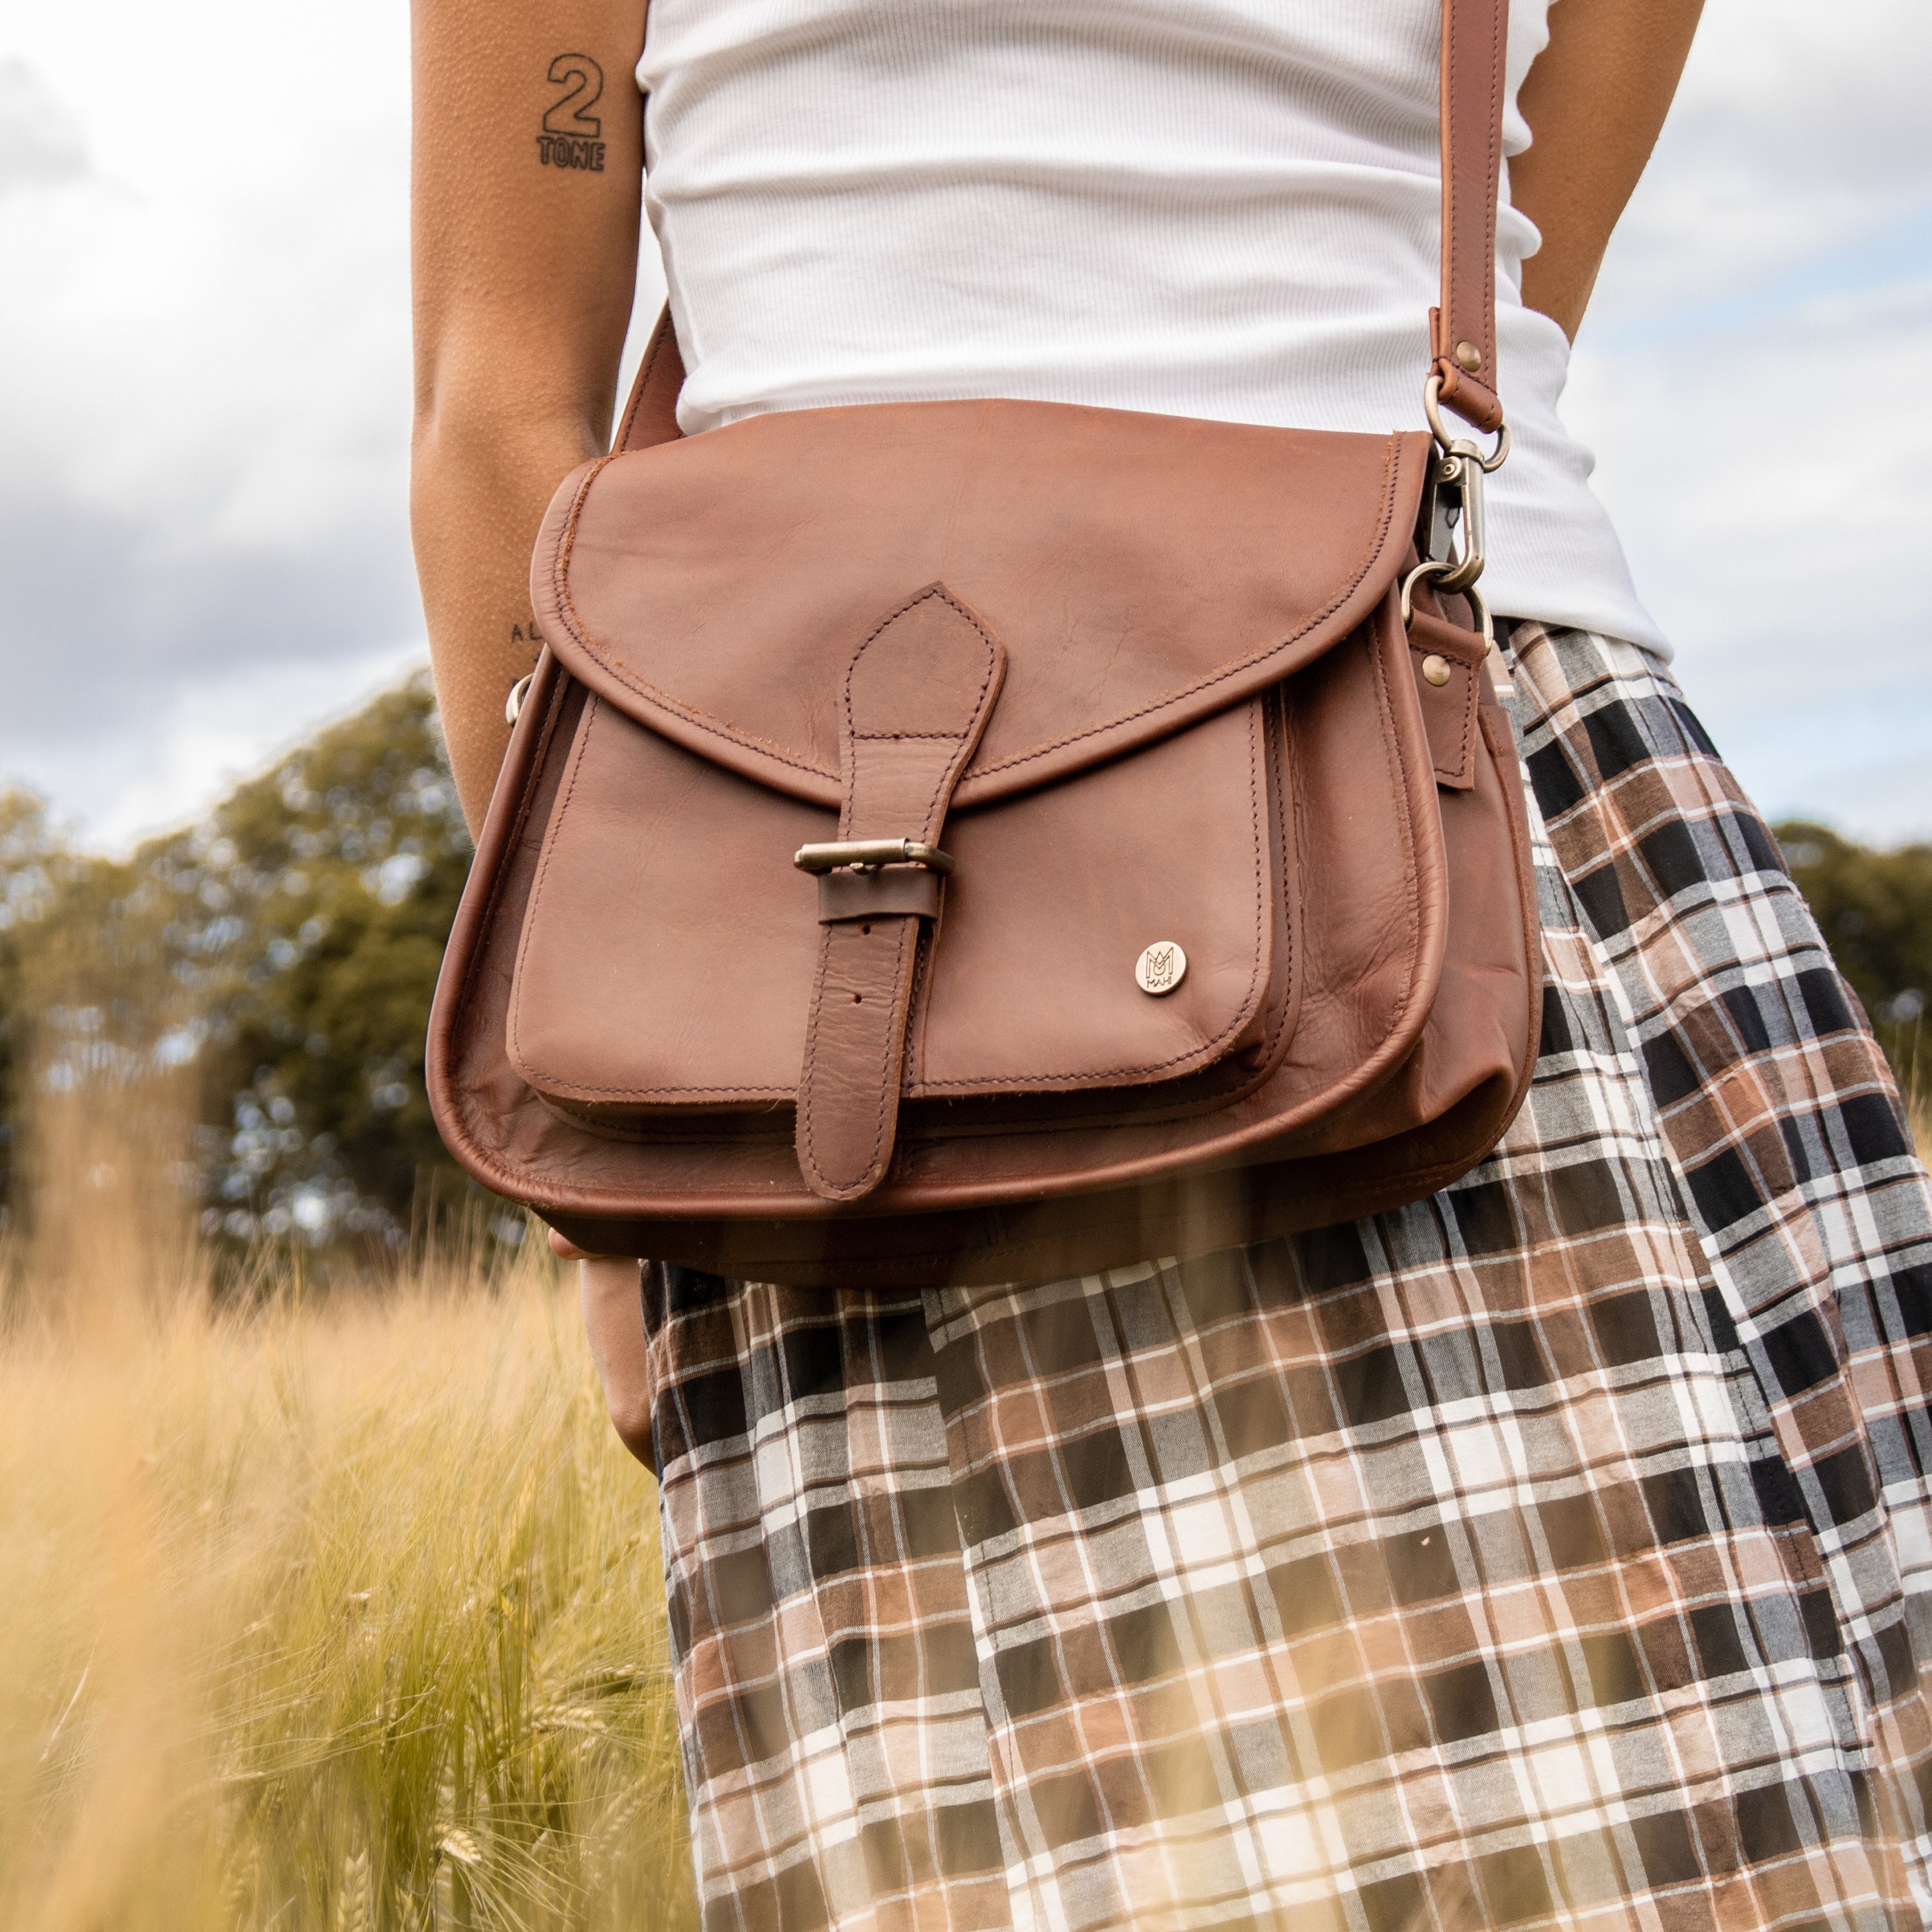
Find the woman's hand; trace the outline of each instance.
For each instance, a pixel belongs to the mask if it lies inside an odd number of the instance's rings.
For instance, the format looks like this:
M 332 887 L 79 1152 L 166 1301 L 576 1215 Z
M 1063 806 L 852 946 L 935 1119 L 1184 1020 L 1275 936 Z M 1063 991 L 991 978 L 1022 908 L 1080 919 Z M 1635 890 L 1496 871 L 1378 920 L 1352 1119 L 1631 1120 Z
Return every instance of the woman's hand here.
M 412 0 L 412 223 L 416 401 L 411 488 L 412 525 L 443 726 L 459 793 L 472 832 L 480 825 L 508 736 L 503 704 L 511 685 L 532 667 L 540 644 L 528 600 L 529 560 L 543 511 L 562 476 L 607 446 L 621 349 L 632 306 L 640 210 L 642 117 L 633 74 L 642 47 L 646 0 L 564 0 L 540 8 L 524 0 Z
M 552 1245 L 560 1253 L 579 1261 L 580 1300 L 590 1347 L 614 1427 L 626 1448 L 648 1468 L 653 1463 L 646 1337 L 640 1294 L 640 1263 L 631 1258 L 588 1256 L 553 1233 Z
M 1534 136 L 1532 147 L 1510 164 L 1510 202 L 1538 226 L 1543 246 L 1522 265 L 1523 302 L 1556 320 L 1574 340 L 1613 229 L 1647 164 L 1677 87 L 1701 12 L 1702 0 L 1557 0 L 1549 14 L 1550 38 L 1520 88 L 1520 107 Z

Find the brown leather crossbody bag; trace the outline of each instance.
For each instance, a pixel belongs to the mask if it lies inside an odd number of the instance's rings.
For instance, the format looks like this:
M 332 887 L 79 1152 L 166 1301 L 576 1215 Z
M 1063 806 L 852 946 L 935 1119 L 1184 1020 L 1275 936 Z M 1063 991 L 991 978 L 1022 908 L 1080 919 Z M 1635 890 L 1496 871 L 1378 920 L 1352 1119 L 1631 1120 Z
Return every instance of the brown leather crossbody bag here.
M 1496 1144 L 1526 1090 L 1539 1028 L 1540 950 L 1521 780 L 1480 602 L 1481 469 L 1497 461 L 1444 426 L 1442 409 L 1498 436 L 1493 278 L 1507 0 L 1444 0 L 1442 276 L 1422 430 L 1377 437 L 997 399 L 770 413 L 682 440 L 676 340 L 661 320 L 613 453 L 564 480 L 538 538 L 531 583 L 547 647 L 526 690 L 446 958 L 429 1038 L 429 1091 L 445 1138 L 470 1173 L 592 1250 L 652 1255 L 744 1277 L 829 1286 L 1027 1280 L 1214 1250 L 1402 1204 L 1453 1180 Z

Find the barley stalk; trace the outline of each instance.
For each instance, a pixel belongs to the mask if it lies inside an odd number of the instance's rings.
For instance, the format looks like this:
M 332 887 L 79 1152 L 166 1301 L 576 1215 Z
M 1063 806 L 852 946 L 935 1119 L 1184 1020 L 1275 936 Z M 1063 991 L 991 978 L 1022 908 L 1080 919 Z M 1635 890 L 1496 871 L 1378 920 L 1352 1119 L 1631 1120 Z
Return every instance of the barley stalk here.
M 91 1292 L 116 1312 L 82 1331 L 20 1323 L 0 1332 L 0 1614 L 10 1632 L 8 1672 L 0 1674 L 0 1922 L 14 1932 L 416 1932 L 460 1922 L 507 1932 L 630 1932 L 694 1925 L 659 1592 L 639 1570 L 655 1561 L 655 1499 L 604 1423 L 569 1289 L 536 1252 L 492 1288 L 448 1256 L 385 1294 L 304 1303 L 286 1290 L 247 1309 L 216 1306 L 206 1281 L 155 1298 L 104 1278 Z M 90 1265 L 140 1272 L 137 1228 L 116 1249 L 105 1227 L 91 1234 Z

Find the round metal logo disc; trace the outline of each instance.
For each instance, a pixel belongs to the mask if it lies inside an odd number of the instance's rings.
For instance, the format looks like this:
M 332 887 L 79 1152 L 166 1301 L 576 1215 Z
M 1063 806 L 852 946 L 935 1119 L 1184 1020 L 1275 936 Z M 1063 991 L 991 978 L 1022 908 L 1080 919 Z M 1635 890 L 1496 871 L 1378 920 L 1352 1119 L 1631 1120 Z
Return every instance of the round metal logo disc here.
M 1143 992 L 1157 997 L 1172 992 L 1182 982 L 1187 969 L 1186 956 L 1180 945 L 1172 941 L 1157 941 L 1144 949 L 1136 962 L 1135 970 L 1136 981 Z

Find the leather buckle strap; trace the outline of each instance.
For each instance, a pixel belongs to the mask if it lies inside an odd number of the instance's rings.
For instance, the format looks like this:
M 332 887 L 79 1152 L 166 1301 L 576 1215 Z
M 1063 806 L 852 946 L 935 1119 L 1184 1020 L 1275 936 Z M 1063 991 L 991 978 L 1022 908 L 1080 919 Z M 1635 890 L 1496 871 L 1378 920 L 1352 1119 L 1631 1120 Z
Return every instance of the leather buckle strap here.
M 858 649 L 847 672 L 841 719 L 842 806 L 838 842 L 802 848 L 795 862 L 820 874 L 820 933 L 798 1098 L 796 1149 L 802 1174 L 819 1197 L 843 1203 L 861 1200 L 884 1179 L 893 1153 L 914 976 L 922 935 L 938 917 L 941 881 L 952 862 L 936 844 L 958 777 L 978 746 L 1004 676 L 1005 651 L 988 628 L 942 585 L 932 584 L 890 614 Z
M 822 926 L 899 914 L 936 921 L 940 909 L 940 875 L 922 868 L 896 867 L 888 869 L 844 868 L 820 876 L 818 921 Z

